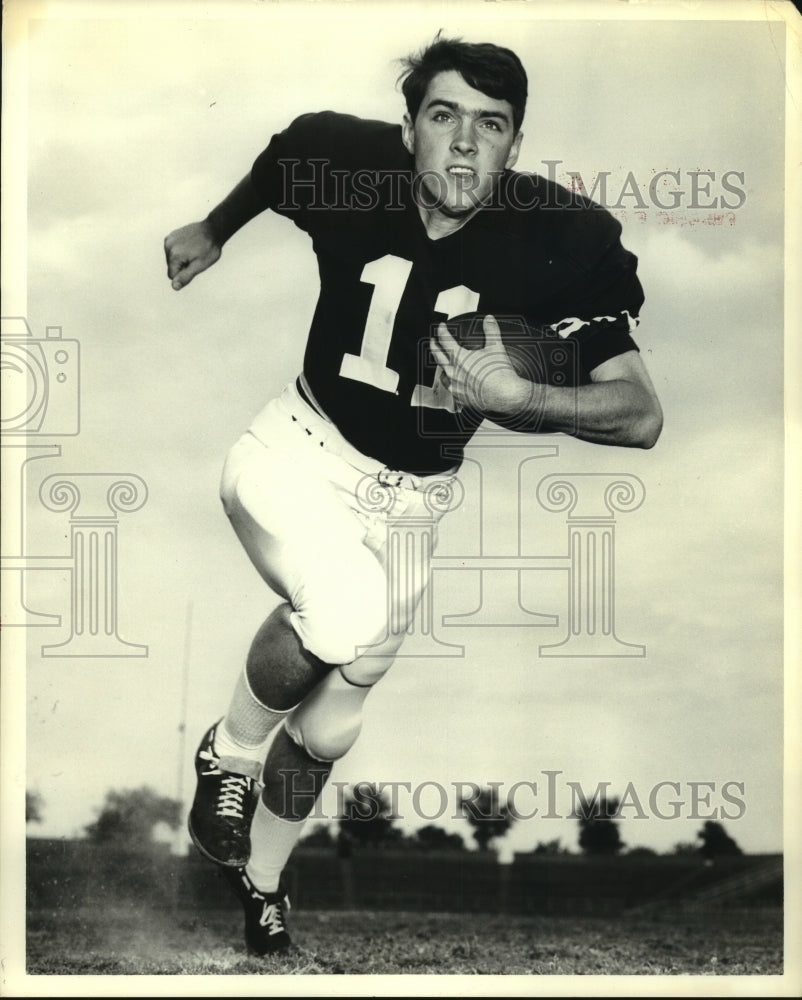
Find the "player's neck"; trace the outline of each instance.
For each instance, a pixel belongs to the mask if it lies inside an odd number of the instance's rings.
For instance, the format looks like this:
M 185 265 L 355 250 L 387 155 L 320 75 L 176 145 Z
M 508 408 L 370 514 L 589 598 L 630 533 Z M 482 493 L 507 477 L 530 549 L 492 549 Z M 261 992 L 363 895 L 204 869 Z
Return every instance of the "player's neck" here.
M 472 211 L 456 216 L 452 216 L 445 214 L 438 209 L 429 209 L 419 204 L 419 213 L 428 237 L 432 240 L 438 240 L 454 233 L 463 227 L 476 213 L 480 209 L 476 208 Z

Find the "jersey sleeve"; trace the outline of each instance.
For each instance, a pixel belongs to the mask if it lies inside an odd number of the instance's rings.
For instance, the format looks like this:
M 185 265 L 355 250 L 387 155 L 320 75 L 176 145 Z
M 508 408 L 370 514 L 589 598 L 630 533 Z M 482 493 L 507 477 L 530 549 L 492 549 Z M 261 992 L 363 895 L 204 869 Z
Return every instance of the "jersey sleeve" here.
M 639 322 L 644 295 L 637 273 L 637 257 L 623 247 L 620 240 L 621 226 L 608 212 L 595 206 L 586 211 L 577 213 L 571 231 L 571 245 L 567 252 L 574 274 L 569 286 L 561 291 L 559 316 L 548 325 L 560 336 L 573 339 L 578 345 L 582 366 L 588 373 L 607 360 L 638 347 L 633 337 Z
M 320 188 L 326 162 L 326 125 L 331 113 L 312 113 L 299 116 L 283 131 L 273 135 L 268 145 L 256 159 L 251 170 L 251 181 L 266 207 L 292 219 L 302 228 L 307 229 L 306 221 L 309 211 L 322 196 Z
M 304 114 L 297 118 L 284 130 L 274 135 L 266 148 L 256 159 L 251 170 L 251 180 L 266 207 L 293 220 L 301 228 L 308 231 L 317 221 L 322 224 L 331 213 L 339 214 L 352 196 L 351 185 L 356 174 L 377 167 L 380 156 L 377 137 L 387 138 L 393 126 L 331 111 Z

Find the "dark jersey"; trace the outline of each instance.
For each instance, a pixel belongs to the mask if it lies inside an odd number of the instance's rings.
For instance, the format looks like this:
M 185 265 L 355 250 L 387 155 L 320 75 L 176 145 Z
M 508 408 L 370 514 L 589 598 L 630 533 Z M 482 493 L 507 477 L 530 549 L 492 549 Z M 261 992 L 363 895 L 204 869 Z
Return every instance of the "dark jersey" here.
M 274 138 L 252 166 L 252 180 L 269 208 L 287 217 L 310 235 L 319 265 L 320 291 L 304 357 L 304 373 L 317 402 L 353 446 L 393 468 L 425 475 L 457 465 L 479 419 L 453 410 L 453 403 L 436 382 L 436 368 L 427 348 L 433 326 L 449 317 L 474 312 L 520 317 L 572 349 L 578 383 L 588 381 L 588 373 L 601 363 L 636 346 L 631 337 L 644 297 L 636 275 L 636 258 L 620 245 L 620 225 L 607 211 L 536 175 L 509 171 L 502 176 L 491 201 L 457 231 L 434 241 L 428 237 L 417 207 L 413 162 L 402 143 L 400 127 L 327 112 L 302 116 Z

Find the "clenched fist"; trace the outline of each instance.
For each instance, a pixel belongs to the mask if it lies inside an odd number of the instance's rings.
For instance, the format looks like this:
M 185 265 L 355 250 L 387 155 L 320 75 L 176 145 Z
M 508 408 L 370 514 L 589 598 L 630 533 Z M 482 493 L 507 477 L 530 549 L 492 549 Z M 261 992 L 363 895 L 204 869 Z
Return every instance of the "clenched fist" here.
M 164 243 L 168 277 L 171 281 L 173 289 L 179 290 L 192 281 L 195 276 L 215 264 L 221 254 L 221 247 L 214 238 L 206 222 L 195 222 L 175 230 L 166 237 Z

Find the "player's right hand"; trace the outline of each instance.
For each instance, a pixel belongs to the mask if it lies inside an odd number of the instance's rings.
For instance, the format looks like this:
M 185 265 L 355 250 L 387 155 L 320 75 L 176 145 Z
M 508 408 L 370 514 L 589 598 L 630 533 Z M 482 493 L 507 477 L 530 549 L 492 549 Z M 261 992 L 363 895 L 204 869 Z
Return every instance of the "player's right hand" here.
M 164 241 L 168 277 L 171 281 L 173 289 L 179 290 L 192 281 L 195 276 L 215 264 L 221 254 L 221 247 L 214 239 L 206 222 L 195 222 L 175 230 L 168 235 Z

